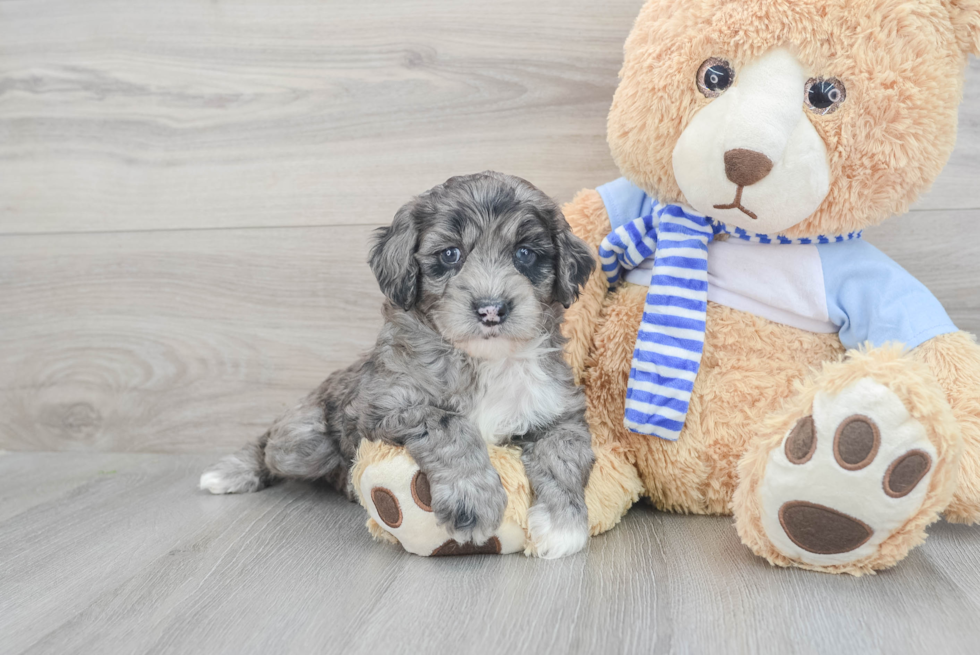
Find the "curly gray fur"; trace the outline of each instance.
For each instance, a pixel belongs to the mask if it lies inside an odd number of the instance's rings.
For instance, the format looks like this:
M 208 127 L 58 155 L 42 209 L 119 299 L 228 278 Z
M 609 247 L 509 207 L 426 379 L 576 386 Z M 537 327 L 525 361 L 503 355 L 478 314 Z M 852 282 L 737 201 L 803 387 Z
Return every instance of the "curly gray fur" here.
M 526 180 L 493 172 L 452 178 L 404 205 L 389 227 L 379 229 L 368 261 L 387 299 L 383 310 L 385 321 L 373 351 L 349 367 L 336 372 L 257 441 L 217 463 L 202 476 L 202 487 L 218 494 L 257 491 L 278 478 L 325 479 L 350 496 L 349 472 L 361 438 L 404 446 L 429 478 L 436 517 L 458 541 L 484 542 L 500 525 L 507 499 L 485 444 L 512 441 L 522 446 L 524 464 L 535 495 L 533 532 L 574 533 L 583 545 L 587 522 L 584 491 L 594 459 L 584 415 L 584 397 L 562 356 L 560 327 L 564 312 L 596 265 L 590 249 L 572 233 L 556 204 Z M 565 553 L 560 546 L 553 549 L 555 556 Z

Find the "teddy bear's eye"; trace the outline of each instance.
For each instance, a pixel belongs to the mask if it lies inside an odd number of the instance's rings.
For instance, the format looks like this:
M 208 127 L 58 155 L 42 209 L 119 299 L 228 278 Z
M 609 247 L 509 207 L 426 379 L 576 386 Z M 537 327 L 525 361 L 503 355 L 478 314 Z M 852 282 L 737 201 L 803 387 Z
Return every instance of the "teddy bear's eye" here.
M 846 100 L 846 90 L 844 85 L 838 78 L 810 78 L 804 88 L 804 99 L 806 107 L 812 112 L 821 115 L 831 114 Z
M 698 89 L 705 97 L 712 98 L 718 97 L 724 91 L 731 86 L 735 76 L 735 72 L 727 61 L 716 57 L 711 57 L 703 62 L 698 71 L 696 80 Z

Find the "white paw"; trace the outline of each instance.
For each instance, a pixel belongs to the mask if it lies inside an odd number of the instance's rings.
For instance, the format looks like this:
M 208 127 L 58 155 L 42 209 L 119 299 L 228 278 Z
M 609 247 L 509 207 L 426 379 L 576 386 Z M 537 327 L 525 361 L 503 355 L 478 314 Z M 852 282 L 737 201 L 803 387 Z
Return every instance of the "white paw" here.
M 785 437 L 781 446 L 770 453 L 760 491 L 763 526 L 769 539 L 783 555 L 814 565 L 847 564 L 874 553 L 881 543 L 914 516 L 923 503 L 937 458 L 924 426 L 911 417 L 899 397 L 886 387 L 866 377 L 834 396 L 819 392 L 814 401 L 812 417 L 803 417 Z
M 231 474 L 218 470 L 210 470 L 202 474 L 199 483 L 199 489 L 215 494 L 224 494 L 247 493 L 257 490 L 262 485 L 257 475 L 248 475 L 240 473 Z
M 546 559 L 556 559 L 579 552 L 585 547 L 588 539 L 588 525 L 584 522 L 580 525 L 571 524 L 563 526 L 556 526 L 548 509 L 542 505 L 533 505 L 528 512 L 528 526 L 537 556 Z
M 201 490 L 209 492 L 213 494 L 223 494 L 230 493 L 228 484 L 220 472 L 214 471 L 208 471 L 201 475 L 199 486 Z
M 366 467 L 359 482 L 358 491 L 360 502 L 379 526 L 397 539 L 406 551 L 423 556 L 478 554 L 506 554 L 522 551 L 525 546 L 524 531 L 513 521 L 505 520 L 493 534 L 481 544 L 457 542 L 444 527 L 439 526 L 431 507 L 432 500 L 427 479 L 408 455 L 398 455 Z

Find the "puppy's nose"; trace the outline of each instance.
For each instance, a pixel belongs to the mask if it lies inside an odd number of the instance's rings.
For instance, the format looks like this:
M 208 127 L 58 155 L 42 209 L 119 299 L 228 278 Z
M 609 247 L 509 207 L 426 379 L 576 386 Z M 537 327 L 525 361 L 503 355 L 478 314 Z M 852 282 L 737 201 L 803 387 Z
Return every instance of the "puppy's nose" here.
M 751 150 L 742 148 L 729 150 L 724 155 L 725 171 L 728 179 L 739 186 L 750 186 L 765 178 L 772 171 L 773 163 L 765 154 Z
M 479 300 L 473 302 L 473 307 L 480 321 L 483 325 L 490 326 L 498 325 L 504 322 L 508 314 L 508 310 L 507 303 L 497 300 Z

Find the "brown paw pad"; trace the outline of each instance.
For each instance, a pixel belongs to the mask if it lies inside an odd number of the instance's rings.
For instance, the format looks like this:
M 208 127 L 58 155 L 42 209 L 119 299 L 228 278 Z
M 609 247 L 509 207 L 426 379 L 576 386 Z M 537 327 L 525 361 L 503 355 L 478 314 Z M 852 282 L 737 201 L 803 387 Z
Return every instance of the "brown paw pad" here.
M 371 491 L 371 499 L 381 520 L 390 527 L 395 528 L 399 527 L 402 523 L 403 518 L 401 509 L 397 499 L 391 491 L 382 487 L 374 487 Z
M 912 450 L 899 457 L 890 465 L 885 474 L 883 486 L 886 494 L 893 498 L 900 498 L 909 494 L 930 470 L 932 463 L 931 457 L 925 452 L 921 450 Z
M 855 471 L 866 467 L 874 460 L 881 443 L 880 429 L 870 418 L 860 415 L 852 415 L 841 422 L 836 431 L 833 447 L 834 456 L 838 464 L 846 470 Z
M 451 539 L 445 542 L 432 552 L 430 556 L 450 556 L 484 554 L 499 554 L 501 551 L 501 543 L 497 537 L 491 537 L 485 544 L 479 545 L 469 542 L 463 544 Z
M 808 416 L 799 420 L 787 439 L 785 445 L 785 455 L 789 462 L 799 465 L 805 463 L 811 459 L 816 448 L 817 441 L 814 420 L 812 416 Z
M 431 505 L 432 501 L 430 485 L 426 474 L 421 471 L 417 471 L 412 480 L 411 485 L 411 490 L 414 501 L 421 509 L 428 512 L 432 512 Z
M 873 534 L 873 530 L 863 522 L 829 507 L 804 501 L 791 501 L 783 504 L 779 511 L 779 520 L 784 531 L 791 541 L 801 548 L 809 552 L 819 554 L 835 554 L 849 552 L 859 547 L 869 540 Z

